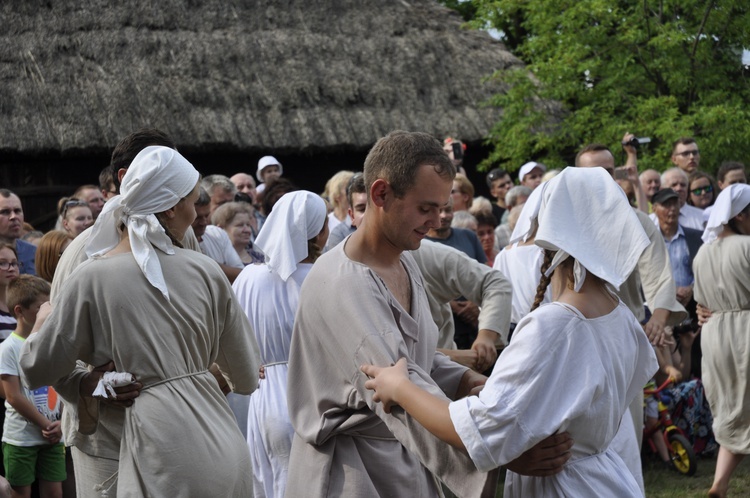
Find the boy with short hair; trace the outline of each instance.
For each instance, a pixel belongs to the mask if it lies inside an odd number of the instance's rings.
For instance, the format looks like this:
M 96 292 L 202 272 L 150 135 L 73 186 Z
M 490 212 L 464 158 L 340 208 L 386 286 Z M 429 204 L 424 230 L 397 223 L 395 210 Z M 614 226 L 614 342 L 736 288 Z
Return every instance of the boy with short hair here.
M 8 285 L 7 302 L 10 311 L 17 317 L 17 328 L 0 346 L 0 379 L 6 395 L 6 417 L 3 429 L 2 444 L 6 476 L 12 488 L 13 497 L 29 497 L 35 477 L 39 479 L 40 497 L 45 498 L 60 498 L 62 494 L 62 481 L 66 480 L 65 459 L 65 450 L 61 440 L 62 433 L 60 425 L 61 403 L 52 386 L 30 391 L 20 382 L 19 363 L 20 351 L 24 342 L 31 332 L 41 305 L 49 299 L 50 285 L 43 279 L 29 275 L 22 275 Z

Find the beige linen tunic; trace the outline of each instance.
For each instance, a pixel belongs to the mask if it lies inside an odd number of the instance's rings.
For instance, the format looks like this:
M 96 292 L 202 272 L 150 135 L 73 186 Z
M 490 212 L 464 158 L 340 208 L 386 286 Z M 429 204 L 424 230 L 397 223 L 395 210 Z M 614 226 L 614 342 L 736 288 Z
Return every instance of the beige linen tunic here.
M 419 248 L 411 253 L 420 269 L 429 302 L 431 314 L 439 329 L 438 349 L 456 349 L 453 339 L 455 328 L 449 302 L 462 296 L 481 307 L 478 319 L 478 330 L 489 330 L 500 334 L 495 344 L 499 347 L 506 345 L 510 321 L 512 292 L 510 283 L 502 273 L 469 257 L 464 253 L 444 244 L 427 240 L 423 240 Z
M 95 440 L 98 424 L 111 428 L 121 427 L 117 495 L 121 497 L 135 496 L 249 496 L 251 487 L 250 458 L 243 438 L 216 380 L 207 370 L 213 362 L 217 363 L 231 380 L 237 393 L 249 394 L 257 386 L 258 350 L 251 327 L 235 300 L 231 287 L 216 263 L 205 256 L 189 250 L 177 249 L 171 257 L 156 250 L 170 293 L 170 302 L 148 282 L 130 253 L 89 260 L 78 267 L 62 289 L 52 313 L 41 330 L 26 341 L 20 363 L 26 380 L 31 386 L 50 385 L 70 374 L 79 359 L 89 364 L 100 365 L 112 359 L 118 370 L 134 373 L 145 387 L 131 407 L 119 412 L 103 409 L 95 402 L 89 405 L 90 427 L 78 427 L 79 432 L 92 432 Z
M 702 378 L 713 417 L 713 430 L 718 443 L 733 453 L 746 454 L 750 452 L 750 236 L 734 235 L 701 246 L 694 260 L 693 267 L 695 278 L 694 296 L 697 302 L 709 308 L 714 315 L 703 325 L 700 337 L 703 355 L 702 364 Z
M 372 392 L 363 388 L 366 378 L 358 368 L 363 364 L 388 365 L 403 357 L 407 358 L 411 381 L 439 396 L 454 395 L 466 369 L 436 351 L 437 328 L 431 317 L 419 270 L 410 254 L 403 253 L 400 260 L 408 273 L 412 291 L 410 316 L 399 304 L 376 273 L 366 266 L 351 260 L 345 255 L 343 242 L 318 259 L 303 285 L 292 340 L 289 363 L 288 404 L 295 435 L 292 447 L 286 497 L 431 497 L 440 493 L 431 473 L 440 476 L 458 496 L 478 496 L 487 476 L 478 472 L 466 454 L 437 439 L 399 408 L 386 415 L 381 404 L 372 402 Z

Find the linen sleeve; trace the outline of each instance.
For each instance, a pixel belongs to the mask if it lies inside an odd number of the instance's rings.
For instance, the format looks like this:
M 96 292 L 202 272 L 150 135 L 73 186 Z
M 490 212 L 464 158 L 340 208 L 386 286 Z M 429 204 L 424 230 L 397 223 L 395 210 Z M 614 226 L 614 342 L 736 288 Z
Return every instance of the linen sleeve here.
M 567 427 L 568 422 L 586 411 L 596 397 L 602 395 L 603 370 L 597 360 L 597 353 L 587 340 L 570 341 L 570 332 L 575 323 L 562 324 L 540 319 L 533 314 L 524 318 L 519 325 L 511 343 L 503 353 L 501 361 L 478 396 L 470 396 L 451 403 L 449 408 L 451 419 L 458 434 L 478 469 L 486 471 L 507 464 L 545 438 Z

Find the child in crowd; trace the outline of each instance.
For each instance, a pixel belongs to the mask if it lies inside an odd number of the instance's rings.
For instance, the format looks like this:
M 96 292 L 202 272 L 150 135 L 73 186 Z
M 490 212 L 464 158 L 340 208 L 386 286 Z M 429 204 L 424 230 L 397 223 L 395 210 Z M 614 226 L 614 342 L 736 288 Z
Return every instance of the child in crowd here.
M 0 343 L 9 336 L 16 326 L 16 321 L 11 310 L 8 308 L 6 300 L 6 292 L 9 283 L 19 276 L 19 264 L 15 248 L 10 244 L 4 243 L 0 243 Z
M 21 275 L 7 286 L 7 303 L 18 322 L 15 330 L 0 346 L 0 378 L 6 397 L 6 416 L 3 429 L 2 444 L 6 477 L 11 485 L 14 497 L 29 497 L 35 477 L 39 479 L 40 497 L 45 498 L 57 498 L 62 496 L 62 483 L 66 478 L 64 446 L 61 442 L 61 429 L 60 425 L 61 403 L 55 391 L 49 386 L 30 391 L 21 384 L 19 370 L 19 358 L 22 345 L 31 332 L 41 305 L 49 299 L 50 285 L 42 279 L 31 275 Z

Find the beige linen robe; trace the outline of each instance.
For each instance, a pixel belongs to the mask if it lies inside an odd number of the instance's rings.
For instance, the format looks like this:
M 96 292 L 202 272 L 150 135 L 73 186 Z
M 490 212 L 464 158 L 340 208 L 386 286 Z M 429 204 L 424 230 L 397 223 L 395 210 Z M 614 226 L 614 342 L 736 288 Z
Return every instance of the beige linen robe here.
M 407 358 L 411 381 L 439 396 L 453 396 L 466 369 L 436 351 L 437 328 L 431 317 L 419 271 L 411 254 L 403 253 L 400 260 L 408 272 L 412 291 L 410 316 L 399 304 L 376 273 L 366 266 L 351 260 L 345 255 L 343 242 L 318 259 L 303 285 L 292 340 L 289 364 L 288 400 L 291 421 L 295 430 L 286 497 L 430 497 L 440 493 L 431 472 L 439 476 L 458 496 L 478 496 L 487 475 L 478 472 L 466 454 L 437 439 L 399 408 L 386 415 L 381 404 L 372 402 L 372 392 L 363 388 L 366 378 L 358 368 L 363 364 L 388 365 L 403 357 Z
M 512 299 L 511 284 L 502 273 L 469 257 L 465 253 L 443 244 L 423 239 L 419 249 L 411 252 L 421 272 L 428 298 L 432 317 L 439 329 L 438 349 L 456 349 L 453 337 L 455 328 L 449 302 L 462 296 L 468 300 L 478 304 L 481 308 L 478 320 L 478 330 L 489 330 L 500 334 L 495 344 L 499 347 L 507 345 Z
M 732 452 L 742 454 L 750 454 L 750 353 L 750 262 L 750 236 L 734 235 L 701 246 L 694 260 L 693 267 L 695 278 L 694 296 L 696 301 L 710 309 L 714 315 L 703 325 L 700 337 L 703 355 L 702 364 L 702 378 L 713 417 L 713 430 L 718 443 Z
M 116 413 L 95 402 L 89 405 L 90 428 L 77 427 L 80 432 L 94 431 L 94 440 L 100 424 L 111 428 L 121 425 L 117 495 L 121 497 L 136 496 L 248 496 L 251 491 L 251 468 L 247 447 L 215 378 L 207 370 L 213 362 L 218 363 L 240 393 L 247 394 L 256 388 L 259 362 L 257 343 L 245 315 L 236 303 L 232 289 L 217 264 L 205 256 L 188 250 L 177 249 L 171 257 L 156 250 L 170 293 L 170 302 L 148 282 L 130 252 L 91 260 L 79 266 L 62 289 L 52 313 L 41 330 L 27 340 L 20 360 L 26 382 L 33 386 L 53 384 L 71 373 L 78 359 L 97 366 L 113 359 L 118 370 L 134 373 L 145 387 L 131 407 Z

